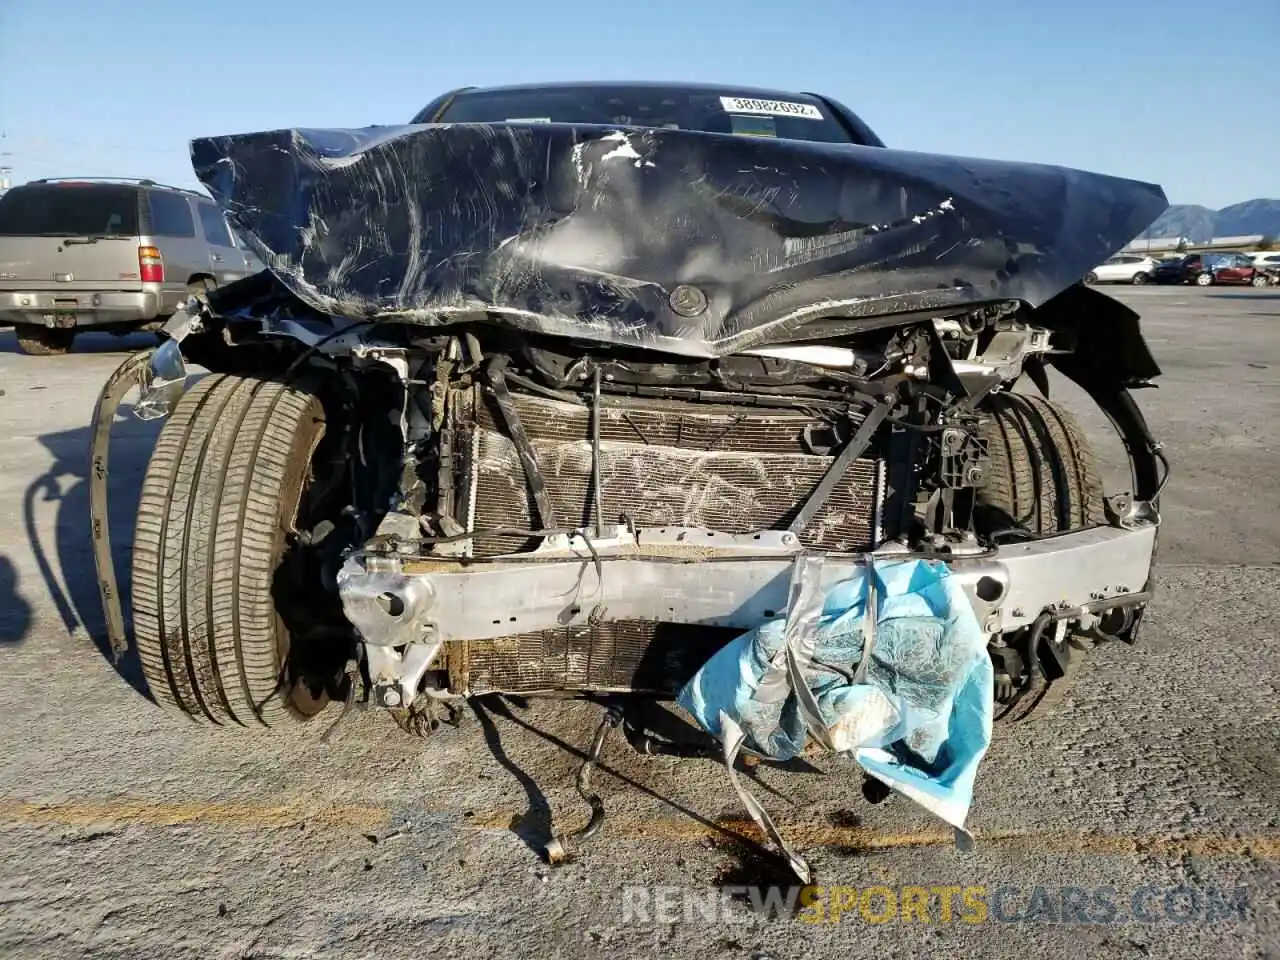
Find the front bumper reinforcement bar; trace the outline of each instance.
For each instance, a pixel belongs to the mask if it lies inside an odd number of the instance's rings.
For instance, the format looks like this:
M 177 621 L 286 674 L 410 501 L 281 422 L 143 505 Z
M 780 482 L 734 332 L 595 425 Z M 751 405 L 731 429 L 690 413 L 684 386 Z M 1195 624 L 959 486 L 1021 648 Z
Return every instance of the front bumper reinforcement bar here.
M 784 532 L 735 535 L 679 527 L 628 535 L 621 527 L 615 539 L 585 543 L 581 535 L 550 537 L 544 547 L 530 553 L 477 561 L 360 555 L 349 558 L 338 577 L 344 611 L 367 644 L 386 646 L 485 639 L 606 620 L 649 620 L 749 629 L 785 611 L 793 565 L 804 552 L 795 537 Z M 1150 575 L 1157 524 L 1122 527 L 1103 526 L 1000 547 L 971 556 L 928 555 L 928 559 L 946 562 L 960 580 L 984 629 L 990 636 L 1029 626 L 1046 610 L 1057 619 L 1095 614 L 1140 600 Z M 821 588 L 830 587 L 870 563 L 922 556 L 889 549 L 867 554 L 825 554 Z

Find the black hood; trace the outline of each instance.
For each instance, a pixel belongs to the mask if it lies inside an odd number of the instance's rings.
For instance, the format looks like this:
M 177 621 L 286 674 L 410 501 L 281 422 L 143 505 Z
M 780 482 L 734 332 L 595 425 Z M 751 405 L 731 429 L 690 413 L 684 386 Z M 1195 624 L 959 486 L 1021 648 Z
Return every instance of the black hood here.
M 301 300 L 324 313 L 358 319 L 387 318 L 433 326 L 482 314 L 509 326 L 580 339 L 707 357 L 804 336 L 800 329 L 815 319 L 837 317 L 874 323 L 897 313 L 1016 298 L 1036 307 L 1061 292 L 1147 227 L 1169 204 L 1157 185 L 1059 167 L 893 150 L 685 131 L 530 123 L 378 127 L 361 130 L 286 130 L 200 139 L 191 143 L 194 170 L 270 270 Z

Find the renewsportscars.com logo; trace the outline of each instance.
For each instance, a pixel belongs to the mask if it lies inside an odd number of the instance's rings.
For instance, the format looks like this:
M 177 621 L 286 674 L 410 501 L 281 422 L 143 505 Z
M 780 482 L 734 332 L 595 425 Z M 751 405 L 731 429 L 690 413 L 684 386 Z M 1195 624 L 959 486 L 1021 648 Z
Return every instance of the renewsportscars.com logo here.
M 801 887 L 797 920 L 810 923 L 839 922 L 849 915 L 868 923 L 908 922 L 927 923 L 1051 923 L 1093 925 L 1136 923 L 1206 923 L 1244 919 L 1247 909 L 1246 888 L 1225 889 L 1181 885 L 1174 887 L 1145 886 L 1126 892 L 1113 887 L 1037 886 L 1000 885 L 995 887 L 959 885 L 923 887 Z
M 655 923 L 741 923 L 762 920 L 790 919 L 807 924 L 854 923 L 969 924 L 1004 923 L 1086 925 L 1140 924 L 1207 924 L 1244 920 L 1249 910 L 1247 887 L 1145 885 L 1128 891 L 1113 887 L 986 885 L 814 886 L 798 887 L 737 887 L 693 888 L 673 886 L 629 886 L 622 889 L 622 922 Z

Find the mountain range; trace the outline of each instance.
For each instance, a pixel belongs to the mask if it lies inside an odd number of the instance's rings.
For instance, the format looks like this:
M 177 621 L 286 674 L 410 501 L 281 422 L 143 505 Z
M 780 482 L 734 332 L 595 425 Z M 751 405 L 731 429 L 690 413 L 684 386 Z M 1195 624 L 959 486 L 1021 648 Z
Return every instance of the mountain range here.
M 1252 235 L 1261 234 L 1280 244 L 1280 199 L 1266 199 L 1258 198 L 1228 206 L 1216 211 L 1199 205 L 1176 204 L 1171 206 L 1144 231 L 1139 235 L 1139 239 L 1153 238 L 1184 237 L 1193 242 L 1205 242 L 1217 237 Z

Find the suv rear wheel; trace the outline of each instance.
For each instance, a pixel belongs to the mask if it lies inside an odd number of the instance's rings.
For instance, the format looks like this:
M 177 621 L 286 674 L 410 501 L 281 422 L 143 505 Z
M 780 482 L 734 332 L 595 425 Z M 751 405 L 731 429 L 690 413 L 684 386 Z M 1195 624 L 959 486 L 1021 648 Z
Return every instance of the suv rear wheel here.
M 71 348 L 77 332 L 75 328 L 51 328 L 33 324 L 15 324 L 15 333 L 19 350 L 28 355 L 58 355 L 67 353 Z
M 185 393 L 162 429 L 145 476 L 136 525 L 132 572 L 135 637 L 146 680 L 157 702 L 209 723 L 271 726 L 316 716 L 339 691 L 350 645 L 292 635 L 289 614 L 289 576 L 296 558 L 296 524 L 305 523 L 313 457 L 325 433 L 325 413 L 319 397 L 304 388 L 276 381 L 217 374 L 206 376 Z M 318 579 L 304 602 L 320 608 L 324 600 Z

